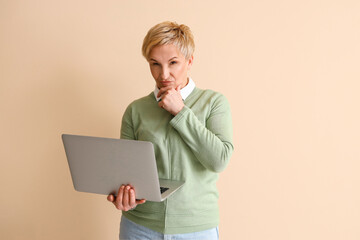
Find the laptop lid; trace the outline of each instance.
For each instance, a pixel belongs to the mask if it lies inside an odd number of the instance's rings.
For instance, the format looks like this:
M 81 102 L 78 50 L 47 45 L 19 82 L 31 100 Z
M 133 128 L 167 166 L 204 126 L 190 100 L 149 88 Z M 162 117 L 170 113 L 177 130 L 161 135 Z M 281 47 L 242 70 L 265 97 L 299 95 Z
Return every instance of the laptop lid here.
M 121 184 L 130 184 L 134 187 L 137 199 L 145 199 L 149 201 L 162 201 L 183 185 L 183 181 L 162 180 L 165 185 L 166 191 L 161 194 L 156 162 L 153 145 L 151 142 L 97 137 L 63 134 L 62 138 L 75 191 L 94 193 L 107 195 L 112 194 L 116 195 Z

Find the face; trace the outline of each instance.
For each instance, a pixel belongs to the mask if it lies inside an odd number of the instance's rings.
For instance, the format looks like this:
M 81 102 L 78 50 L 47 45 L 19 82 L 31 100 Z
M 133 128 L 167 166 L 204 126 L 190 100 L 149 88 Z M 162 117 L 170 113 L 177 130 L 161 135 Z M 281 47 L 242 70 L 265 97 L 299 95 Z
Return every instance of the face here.
M 179 86 L 182 88 L 187 85 L 188 80 L 187 77 L 188 71 L 190 70 L 193 60 L 193 55 L 187 60 L 182 53 L 178 49 L 175 45 L 171 44 L 155 46 L 151 51 L 149 57 L 149 62 L 151 73 L 156 82 L 156 84 L 159 89 L 165 87 L 171 86 L 171 87 L 175 88 Z

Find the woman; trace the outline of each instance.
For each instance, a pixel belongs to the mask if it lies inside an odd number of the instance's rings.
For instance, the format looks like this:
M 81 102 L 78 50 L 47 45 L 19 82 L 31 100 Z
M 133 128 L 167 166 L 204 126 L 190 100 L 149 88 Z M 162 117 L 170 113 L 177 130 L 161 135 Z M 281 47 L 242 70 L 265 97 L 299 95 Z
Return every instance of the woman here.
M 108 195 L 108 200 L 114 203 L 117 209 L 122 210 L 122 216 L 120 230 L 120 239 L 164 239 L 165 235 L 171 235 L 172 239 L 218 239 L 219 212 L 218 207 L 218 192 L 215 185 L 219 174 L 226 166 L 233 151 L 232 136 L 232 124 L 229 104 L 224 96 L 216 92 L 197 88 L 188 73 L 193 63 L 194 42 L 192 33 L 187 26 L 171 22 L 163 22 L 152 27 L 147 34 L 143 42 L 142 52 L 149 64 L 151 73 L 156 83 L 155 90 L 148 95 L 131 103 L 126 110 L 123 117 L 121 131 L 121 138 L 149 141 L 153 142 L 157 163 L 159 178 L 185 181 L 185 185 L 163 202 L 151 202 L 144 199 L 137 200 L 135 190 L 130 186 L 121 186 L 116 199 L 113 195 Z

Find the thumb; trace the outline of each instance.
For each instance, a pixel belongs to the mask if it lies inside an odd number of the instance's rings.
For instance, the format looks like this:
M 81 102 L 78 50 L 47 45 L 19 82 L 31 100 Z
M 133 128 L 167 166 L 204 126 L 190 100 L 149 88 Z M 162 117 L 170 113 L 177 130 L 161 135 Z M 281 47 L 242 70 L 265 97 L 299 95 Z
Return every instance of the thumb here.
M 180 85 L 176 87 L 176 91 L 180 92 Z
M 112 195 L 108 195 L 107 200 L 111 202 L 115 201 L 114 200 L 114 196 Z

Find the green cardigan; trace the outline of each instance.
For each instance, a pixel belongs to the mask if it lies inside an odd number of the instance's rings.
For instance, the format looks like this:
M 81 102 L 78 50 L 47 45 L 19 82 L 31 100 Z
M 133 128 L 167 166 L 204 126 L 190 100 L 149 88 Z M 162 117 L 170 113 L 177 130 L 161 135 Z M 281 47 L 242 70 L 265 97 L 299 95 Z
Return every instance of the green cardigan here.
M 216 182 L 218 178 L 218 173 L 225 169 L 233 152 L 232 135 L 232 123 L 229 103 L 223 95 L 214 91 L 195 88 L 184 102 L 185 106 L 176 116 L 159 107 L 153 93 L 132 102 L 128 107 L 123 115 L 121 131 L 121 138 L 149 141 L 153 143 L 156 157 L 159 178 L 179 180 L 185 180 L 185 185 L 163 202 L 147 202 L 138 206 L 133 210 L 123 213 L 129 220 L 159 232 L 167 234 L 177 234 L 201 231 L 215 227 L 219 225 L 218 192 L 216 186 Z

